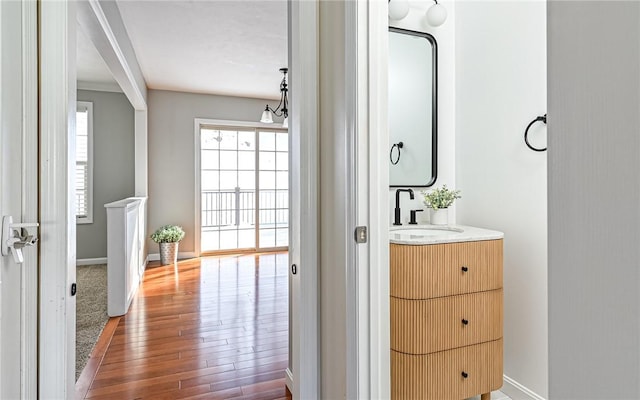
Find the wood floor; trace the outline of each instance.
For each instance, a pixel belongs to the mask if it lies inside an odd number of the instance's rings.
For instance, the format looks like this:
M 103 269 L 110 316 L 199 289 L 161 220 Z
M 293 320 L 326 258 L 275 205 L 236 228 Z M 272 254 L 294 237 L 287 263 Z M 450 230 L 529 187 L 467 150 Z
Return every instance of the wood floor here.
M 211 257 L 181 262 L 176 266 L 150 267 L 127 315 L 120 319 L 109 343 L 107 338 L 101 338 L 101 342 L 108 343 L 105 354 L 94 354 L 77 385 L 77 398 L 98 399 L 285 399 L 285 372 L 288 362 L 288 263 L 286 253 L 228 257 Z

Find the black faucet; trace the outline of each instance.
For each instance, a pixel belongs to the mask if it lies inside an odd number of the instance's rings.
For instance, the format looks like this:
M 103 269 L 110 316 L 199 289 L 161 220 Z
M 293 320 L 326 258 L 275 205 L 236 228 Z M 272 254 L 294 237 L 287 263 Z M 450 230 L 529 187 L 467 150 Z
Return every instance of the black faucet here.
M 410 196 L 410 199 L 413 200 L 414 198 L 414 193 L 412 189 L 397 189 L 396 191 L 395 204 L 395 212 L 394 221 L 393 225 L 402 225 L 401 220 L 401 211 L 399 201 L 400 203 L 400 192 L 408 192 Z
M 416 215 L 418 212 L 422 212 L 425 210 L 421 209 L 410 210 L 410 220 L 409 224 L 415 225 L 419 224 L 417 222 Z

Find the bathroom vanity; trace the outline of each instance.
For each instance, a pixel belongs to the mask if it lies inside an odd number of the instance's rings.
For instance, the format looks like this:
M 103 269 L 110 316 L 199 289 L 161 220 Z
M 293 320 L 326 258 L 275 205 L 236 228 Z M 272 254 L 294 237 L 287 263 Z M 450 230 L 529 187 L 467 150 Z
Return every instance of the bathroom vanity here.
M 489 400 L 491 391 L 500 389 L 503 379 L 503 236 L 501 232 L 463 226 L 448 227 L 415 226 L 390 230 L 391 391 L 393 399 L 463 399 L 482 394 L 482 400 Z

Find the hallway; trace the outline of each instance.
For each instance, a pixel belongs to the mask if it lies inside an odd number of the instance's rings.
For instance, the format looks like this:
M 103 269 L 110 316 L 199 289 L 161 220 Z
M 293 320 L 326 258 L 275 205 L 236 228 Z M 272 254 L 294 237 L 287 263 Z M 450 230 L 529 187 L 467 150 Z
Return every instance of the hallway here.
M 288 253 L 265 254 L 200 258 L 178 262 L 177 267 L 149 265 L 139 291 L 127 315 L 121 317 L 109 343 L 108 337 L 116 321 L 109 321 L 76 388 L 77 398 L 100 399 L 224 399 L 279 399 L 285 397 L 285 372 L 288 362 Z M 106 353 L 99 350 L 108 343 Z

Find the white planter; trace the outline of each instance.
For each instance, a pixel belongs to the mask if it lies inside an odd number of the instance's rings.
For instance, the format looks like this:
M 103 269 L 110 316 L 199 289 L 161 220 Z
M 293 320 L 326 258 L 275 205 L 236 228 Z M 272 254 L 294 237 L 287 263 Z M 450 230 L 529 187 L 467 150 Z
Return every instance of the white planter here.
M 430 209 L 430 224 L 435 225 L 448 225 L 448 208 L 444 208 L 446 209 L 441 209 L 433 210 L 435 209 Z

